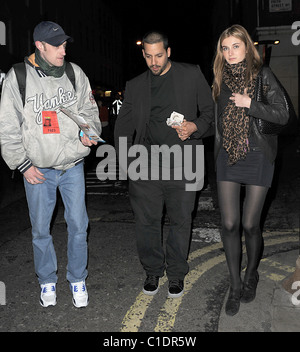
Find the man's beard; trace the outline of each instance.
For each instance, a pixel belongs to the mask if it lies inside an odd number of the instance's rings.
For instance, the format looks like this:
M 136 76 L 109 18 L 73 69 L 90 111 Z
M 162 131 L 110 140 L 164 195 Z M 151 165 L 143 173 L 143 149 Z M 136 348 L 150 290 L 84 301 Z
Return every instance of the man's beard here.
M 153 67 L 156 66 L 156 67 L 160 67 L 161 66 L 153 65 L 155 66 L 150 66 L 151 71 L 153 75 L 158 76 L 160 76 L 165 70 L 167 66 L 169 61 L 167 61 L 164 66 L 163 66 L 157 71 L 153 71 Z

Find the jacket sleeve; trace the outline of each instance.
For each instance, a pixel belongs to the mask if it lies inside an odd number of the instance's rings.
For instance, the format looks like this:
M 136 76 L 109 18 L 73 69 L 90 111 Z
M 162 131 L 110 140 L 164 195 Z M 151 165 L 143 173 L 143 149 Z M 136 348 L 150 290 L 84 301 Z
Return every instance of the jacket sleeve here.
M 101 122 L 99 116 L 99 111 L 97 105 L 93 96 L 92 91 L 89 80 L 83 71 L 80 67 L 73 63 L 72 64 L 75 72 L 76 82 L 76 93 L 78 100 L 78 112 L 87 122 L 91 127 L 96 130 L 100 136 L 102 129 Z
M 114 136 L 116 149 L 118 150 L 119 142 L 119 137 L 126 137 L 127 141 L 128 149 L 132 145 L 133 139 L 133 135 L 135 130 L 133 120 L 133 109 L 132 111 L 133 105 L 132 94 L 129 81 L 126 84 L 124 101 L 120 110 L 120 112 L 116 121 L 115 128 Z
M 260 118 L 277 124 L 284 125 L 288 122 L 289 117 L 289 113 L 286 108 L 286 104 L 283 92 L 281 88 L 274 75 L 270 69 L 266 67 L 263 70 L 263 83 L 268 89 L 266 97 L 266 101 L 262 102 L 258 102 L 253 99 L 247 114 L 256 118 Z
M 198 129 L 193 135 L 194 138 L 203 138 L 214 134 L 214 107 L 211 90 L 199 66 L 197 65 L 196 79 L 197 81 L 197 101 L 199 113 L 199 118 L 193 121 L 196 125 Z
M 32 164 L 27 158 L 25 148 L 24 149 L 21 129 L 23 117 L 23 105 L 15 73 L 12 68 L 7 75 L 2 88 L 0 111 L 0 133 L 1 153 L 4 160 L 12 171 L 20 167 L 21 167 L 20 171 L 25 172 Z

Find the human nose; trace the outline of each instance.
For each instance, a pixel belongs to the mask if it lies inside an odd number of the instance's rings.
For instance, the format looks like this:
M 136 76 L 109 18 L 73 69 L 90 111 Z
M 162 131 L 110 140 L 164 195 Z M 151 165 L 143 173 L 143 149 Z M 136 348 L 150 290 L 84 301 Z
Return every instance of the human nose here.
M 60 47 L 60 51 L 61 55 L 65 56 L 66 54 L 66 49 L 63 45 Z
M 155 66 L 157 62 L 155 57 L 152 57 L 151 61 L 151 65 L 154 66 Z

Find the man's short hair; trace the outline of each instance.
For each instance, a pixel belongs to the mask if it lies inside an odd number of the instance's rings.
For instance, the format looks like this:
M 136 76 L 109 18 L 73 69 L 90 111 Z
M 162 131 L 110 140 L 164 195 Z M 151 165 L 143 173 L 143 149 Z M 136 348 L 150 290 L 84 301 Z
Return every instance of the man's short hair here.
M 169 47 L 169 42 L 168 38 L 163 32 L 159 31 L 150 31 L 144 35 L 142 42 L 142 46 L 144 49 L 144 45 L 145 43 L 150 44 L 154 44 L 162 42 L 166 51 Z

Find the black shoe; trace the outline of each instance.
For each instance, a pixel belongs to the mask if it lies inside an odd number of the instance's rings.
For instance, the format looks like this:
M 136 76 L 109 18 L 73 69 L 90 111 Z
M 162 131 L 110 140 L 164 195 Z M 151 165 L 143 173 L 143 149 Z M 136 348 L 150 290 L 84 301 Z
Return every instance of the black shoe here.
M 255 299 L 256 295 L 256 291 L 259 279 L 259 274 L 256 272 L 254 276 L 250 278 L 246 281 L 244 282 L 243 293 L 241 300 L 242 303 L 249 303 Z
M 149 275 L 148 275 L 145 281 L 143 291 L 144 294 L 149 295 L 151 296 L 156 294 L 158 291 L 159 280 L 159 276 Z
M 169 281 L 169 288 L 168 297 L 171 298 L 178 298 L 182 296 L 184 291 L 184 284 L 183 280 L 178 279 L 174 279 Z
M 228 299 L 226 303 L 225 310 L 226 314 L 230 316 L 233 316 L 237 314 L 239 310 L 240 306 L 240 301 L 242 294 L 242 290 L 240 289 L 232 290 L 234 289 L 230 288 Z

